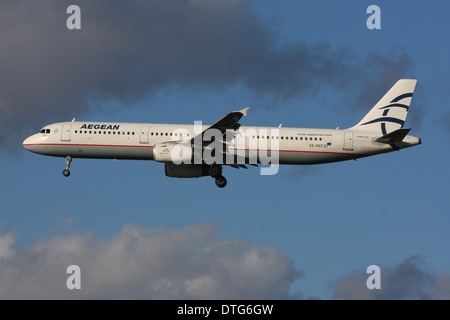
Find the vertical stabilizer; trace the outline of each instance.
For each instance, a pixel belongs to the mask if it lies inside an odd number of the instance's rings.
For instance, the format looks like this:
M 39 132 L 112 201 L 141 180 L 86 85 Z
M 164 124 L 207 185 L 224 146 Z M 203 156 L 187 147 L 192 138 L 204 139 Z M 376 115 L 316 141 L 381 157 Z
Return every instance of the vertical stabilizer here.
M 417 80 L 413 79 L 401 79 L 396 83 L 370 111 L 359 123 L 349 130 L 352 130 L 379 132 L 382 136 L 399 129 L 402 128 L 405 122 L 415 88 Z

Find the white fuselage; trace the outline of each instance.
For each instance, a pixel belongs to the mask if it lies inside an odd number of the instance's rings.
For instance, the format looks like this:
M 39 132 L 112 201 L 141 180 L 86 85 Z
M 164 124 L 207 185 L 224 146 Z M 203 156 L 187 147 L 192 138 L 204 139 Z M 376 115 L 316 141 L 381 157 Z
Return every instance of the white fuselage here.
M 23 142 L 23 146 L 30 151 L 40 154 L 59 157 L 113 159 L 154 160 L 153 145 L 170 141 L 191 140 L 196 134 L 194 125 L 164 124 L 87 122 L 74 121 L 52 124 L 47 126 L 40 132 L 29 137 Z M 420 139 L 412 136 L 406 136 L 401 142 L 391 145 L 374 141 L 381 136 L 375 132 L 368 132 L 351 130 L 269 127 L 255 127 L 241 126 L 237 134 L 246 133 L 245 139 L 232 138 L 228 144 L 229 150 L 249 152 L 253 151 L 262 152 L 279 151 L 278 164 L 315 164 L 342 161 L 388 152 L 420 144 Z M 203 129 L 209 127 L 204 124 Z M 274 147 L 276 140 L 278 147 Z

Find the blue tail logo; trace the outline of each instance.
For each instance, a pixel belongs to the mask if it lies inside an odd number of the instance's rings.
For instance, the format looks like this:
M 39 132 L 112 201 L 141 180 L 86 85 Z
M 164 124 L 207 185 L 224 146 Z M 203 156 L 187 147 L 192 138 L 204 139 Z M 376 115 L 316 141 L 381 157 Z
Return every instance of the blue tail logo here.
M 393 117 L 389 117 L 387 116 L 391 108 L 403 108 L 407 111 L 409 110 L 409 106 L 404 104 L 398 103 L 396 103 L 402 100 L 402 99 L 409 98 L 413 96 L 413 95 L 412 91 L 411 93 L 406 93 L 398 96 L 391 101 L 389 105 L 385 106 L 379 108 L 379 110 L 383 110 L 384 109 L 382 116 L 382 117 L 366 122 L 360 125 L 366 125 L 374 123 L 381 122 L 381 130 L 383 135 L 387 135 L 386 126 L 386 122 L 388 122 L 400 124 L 401 128 L 402 128 L 405 122 L 406 121 Z

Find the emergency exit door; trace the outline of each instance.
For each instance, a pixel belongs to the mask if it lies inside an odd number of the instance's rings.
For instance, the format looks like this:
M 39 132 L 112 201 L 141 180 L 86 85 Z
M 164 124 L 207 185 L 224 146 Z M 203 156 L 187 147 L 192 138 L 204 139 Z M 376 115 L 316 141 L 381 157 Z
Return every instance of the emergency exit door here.
M 147 126 L 141 126 L 140 135 L 140 143 L 143 144 L 148 144 L 149 142 L 149 127 Z

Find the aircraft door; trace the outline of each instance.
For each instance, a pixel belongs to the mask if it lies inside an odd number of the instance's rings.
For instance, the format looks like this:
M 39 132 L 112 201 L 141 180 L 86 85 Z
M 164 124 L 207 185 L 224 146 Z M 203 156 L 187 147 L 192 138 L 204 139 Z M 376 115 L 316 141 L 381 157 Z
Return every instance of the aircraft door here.
M 71 131 L 72 123 L 66 123 L 64 124 L 63 125 L 61 135 L 61 141 L 71 141 L 70 134 L 71 136 Z
M 347 131 L 345 132 L 344 133 L 344 145 L 343 149 L 346 150 L 353 150 L 353 132 Z
M 148 144 L 149 142 L 149 127 L 147 126 L 141 126 L 140 135 L 140 143 L 143 144 Z

